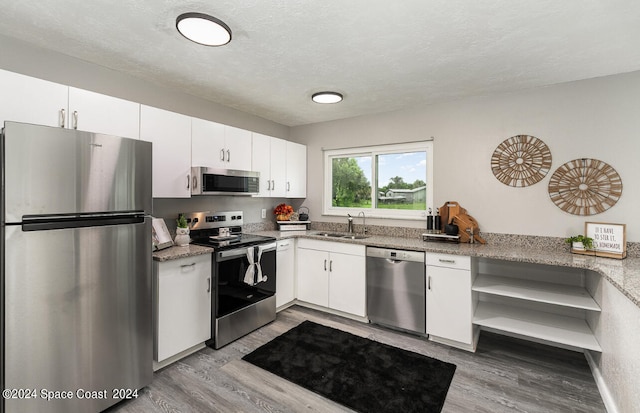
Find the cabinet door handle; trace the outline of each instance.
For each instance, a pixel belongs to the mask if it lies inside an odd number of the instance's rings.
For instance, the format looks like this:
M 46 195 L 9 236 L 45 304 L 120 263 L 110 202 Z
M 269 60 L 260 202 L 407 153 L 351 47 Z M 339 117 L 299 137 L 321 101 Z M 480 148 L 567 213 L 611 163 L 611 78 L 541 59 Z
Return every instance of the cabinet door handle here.
M 186 264 L 179 266 L 182 268 L 191 267 L 195 267 L 196 263 L 194 262 L 190 264 Z
M 456 261 L 451 259 L 439 259 L 439 262 L 444 263 L 455 264 Z
M 327 271 L 327 261 L 325 258 L 324 263 L 324 271 Z
M 190 187 L 190 176 L 191 175 L 187 174 L 187 183 L 186 188 L 189 189 Z
M 220 152 L 220 160 L 223 161 L 225 160 L 224 149 L 221 149 Z
M 290 183 L 289 181 L 287 182 L 286 191 L 289 192 L 290 190 Z
M 211 291 L 211 279 L 209 276 L 207 279 L 207 291 L 205 292 L 210 293 Z
M 230 150 L 227 149 L 226 151 L 227 155 L 227 162 L 230 162 Z
M 271 181 L 269 180 L 267 180 L 268 186 L 267 190 L 269 190 L 270 192 L 271 188 Z
M 64 108 L 60 110 L 60 114 L 61 120 L 60 124 L 63 129 L 65 126 L 66 116 L 66 112 Z
M 332 272 L 332 260 L 330 260 L 329 263 L 329 272 Z
M 275 190 L 275 181 L 273 180 L 271 180 L 272 186 L 271 190 Z
M 78 129 L 78 113 L 79 112 L 75 111 L 73 113 L 73 121 L 74 121 L 73 125 L 73 129 Z
M 428 276 L 428 290 L 431 290 L 431 276 Z

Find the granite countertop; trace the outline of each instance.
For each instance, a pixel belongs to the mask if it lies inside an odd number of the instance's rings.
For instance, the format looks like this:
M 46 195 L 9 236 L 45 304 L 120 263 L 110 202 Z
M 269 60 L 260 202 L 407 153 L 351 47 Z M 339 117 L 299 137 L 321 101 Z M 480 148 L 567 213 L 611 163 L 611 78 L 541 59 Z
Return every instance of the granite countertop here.
M 209 247 L 190 244 L 186 246 L 174 246 L 164 249 L 158 251 L 154 251 L 152 254 L 153 260 L 161 262 L 173 260 L 183 258 L 212 253 L 215 249 Z
M 259 231 L 254 233 L 258 235 L 263 235 L 282 239 L 295 237 L 328 241 L 350 243 L 377 247 L 401 249 L 489 258 L 510 261 L 578 268 L 593 270 L 600 274 L 640 308 L 640 258 L 626 258 L 622 260 L 584 255 L 572 254 L 566 249 L 546 249 L 535 246 L 529 248 L 504 244 L 459 244 L 423 241 L 419 238 L 409 238 L 373 235 L 360 240 L 314 235 L 318 230 L 304 231 Z

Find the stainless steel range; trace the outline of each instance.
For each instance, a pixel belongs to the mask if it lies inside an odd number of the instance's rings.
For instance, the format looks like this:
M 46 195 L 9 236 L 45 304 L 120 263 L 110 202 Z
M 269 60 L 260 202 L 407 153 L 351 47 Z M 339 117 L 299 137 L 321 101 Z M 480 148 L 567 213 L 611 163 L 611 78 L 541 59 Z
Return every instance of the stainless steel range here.
M 191 229 L 190 234 L 194 244 L 210 246 L 214 248 L 212 264 L 212 275 L 214 282 L 214 291 L 212 303 L 212 336 L 207 345 L 217 349 L 258 328 L 274 320 L 276 316 L 275 294 L 276 290 L 276 238 L 242 233 L 243 217 L 242 211 L 230 211 L 228 212 L 203 212 L 184 214 Z

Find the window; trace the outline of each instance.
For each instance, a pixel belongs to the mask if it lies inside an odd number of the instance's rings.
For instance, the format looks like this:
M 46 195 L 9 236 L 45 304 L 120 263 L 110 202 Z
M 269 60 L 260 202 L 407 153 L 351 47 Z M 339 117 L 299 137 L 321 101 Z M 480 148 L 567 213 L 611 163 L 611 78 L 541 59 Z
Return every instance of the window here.
M 325 166 L 324 205 L 324 214 L 333 215 L 354 215 L 363 210 L 367 216 L 391 218 L 424 219 L 427 208 L 433 208 L 432 161 L 433 157 L 432 141 L 412 143 L 334 150 L 325 150 L 324 155 Z

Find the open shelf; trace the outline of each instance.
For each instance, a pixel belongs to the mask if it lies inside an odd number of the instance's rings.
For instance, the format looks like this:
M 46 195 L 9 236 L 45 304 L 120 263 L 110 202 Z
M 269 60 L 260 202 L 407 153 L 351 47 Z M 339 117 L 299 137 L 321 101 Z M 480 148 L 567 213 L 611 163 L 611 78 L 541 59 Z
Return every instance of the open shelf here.
M 585 319 L 571 317 L 539 311 L 535 311 L 509 305 L 486 302 L 479 302 L 473 320 L 475 325 L 491 328 L 569 346 L 601 352 L 601 348 Z
M 601 311 L 601 309 L 585 288 L 581 287 L 545 282 L 507 277 L 484 274 L 479 274 L 476 279 L 472 287 L 473 291 L 526 300 L 594 311 Z

